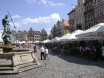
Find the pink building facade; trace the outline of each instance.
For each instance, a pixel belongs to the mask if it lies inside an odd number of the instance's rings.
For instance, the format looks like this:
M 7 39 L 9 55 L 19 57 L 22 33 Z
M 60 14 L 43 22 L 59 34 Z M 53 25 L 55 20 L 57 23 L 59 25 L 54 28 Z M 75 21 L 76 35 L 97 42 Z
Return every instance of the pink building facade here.
M 94 3 L 94 11 L 95 15 L 94 13 L 95 17 L 95 24 L 102 23 L 104 23 L 104 0 L 95 0 Z

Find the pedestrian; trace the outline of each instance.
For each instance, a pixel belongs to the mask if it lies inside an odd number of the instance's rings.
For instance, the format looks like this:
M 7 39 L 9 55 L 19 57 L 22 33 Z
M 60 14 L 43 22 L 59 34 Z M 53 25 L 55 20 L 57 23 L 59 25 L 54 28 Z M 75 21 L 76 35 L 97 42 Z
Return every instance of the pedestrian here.
M 41 59 L 42 61 L 42 56 L 45 60 L 44 52 L 45 54 L 45 48 L 42 46 L 40 49 L 40 53 Z
M 38 52 L 37 51 L 36 46 L 33 46 L 34 53 Z
M 48 53 L 48 48 L 46 46 L 45 51 L 45 61 L 47 57 L 47 60 L 49 60 Z

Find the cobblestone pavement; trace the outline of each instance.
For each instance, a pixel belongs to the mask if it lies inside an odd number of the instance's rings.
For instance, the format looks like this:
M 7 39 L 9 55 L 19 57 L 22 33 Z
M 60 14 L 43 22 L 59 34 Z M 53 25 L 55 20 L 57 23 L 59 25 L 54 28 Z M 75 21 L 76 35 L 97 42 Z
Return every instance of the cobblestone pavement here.
M 104 78 L 104 61 L 92 61 L 77 57 L 73 56 L 62 56 L 54 53 L 50 51 L 49 52 L 49 60 L 40 60 L 40 54 L 39 49 L 37 53 L 35 53 L 35 54 L 40 63 L 44 64 L 43 65 L 43 67 L 38 68 L 34 69 L 24 72 L 18 74 L 8 75 L 0 75 L 0 78 Z

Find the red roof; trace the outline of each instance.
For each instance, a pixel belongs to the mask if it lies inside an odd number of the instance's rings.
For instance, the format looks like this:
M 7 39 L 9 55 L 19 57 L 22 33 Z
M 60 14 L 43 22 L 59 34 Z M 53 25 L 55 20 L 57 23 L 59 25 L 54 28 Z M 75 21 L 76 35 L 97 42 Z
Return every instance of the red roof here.
M 64 18 L 64 26 L 69 26 L 68 20 L 65 20 Z

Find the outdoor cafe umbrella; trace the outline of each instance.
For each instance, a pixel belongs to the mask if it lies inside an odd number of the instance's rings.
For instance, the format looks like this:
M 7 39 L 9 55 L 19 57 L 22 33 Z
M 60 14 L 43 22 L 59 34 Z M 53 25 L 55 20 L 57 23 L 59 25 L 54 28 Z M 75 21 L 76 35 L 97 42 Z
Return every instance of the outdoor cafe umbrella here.
M 104 23 L 100 23 L 96 25 L 84 31 L 84 32 L 77 35 L 76 36 L 76 37 L 87 36 L 104 36 Z
M 47 43 L 51 40 L 48 39 L 46 40 L 45 40 L 41 43 Z
M 74 40 L 77 38 L 74 36 L 81 33 L 85 31 L 79 30 L 77 30 L 75 31 L 69 35 L 67 36 L 62 40 L 60 41 L 63 41 Z
M 70 33 L 67 34 L 59 38 L 59 41 L 64 41 L 64 39 L 68 37 L 70 34 Z
M 56 37 L 47 42 L 50 43 L 54 43 L 59 41 L 59 39 L 58 41 L 59 37 Z

